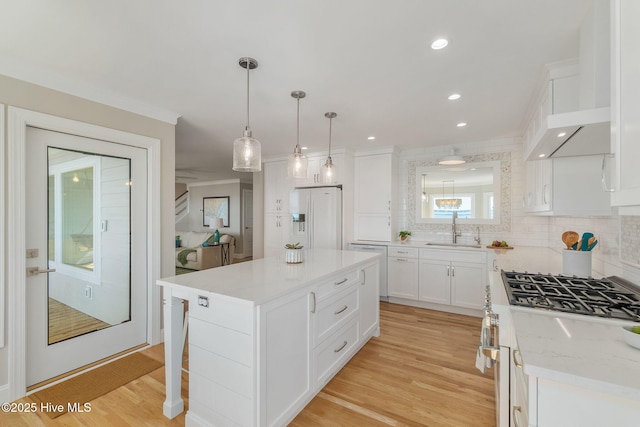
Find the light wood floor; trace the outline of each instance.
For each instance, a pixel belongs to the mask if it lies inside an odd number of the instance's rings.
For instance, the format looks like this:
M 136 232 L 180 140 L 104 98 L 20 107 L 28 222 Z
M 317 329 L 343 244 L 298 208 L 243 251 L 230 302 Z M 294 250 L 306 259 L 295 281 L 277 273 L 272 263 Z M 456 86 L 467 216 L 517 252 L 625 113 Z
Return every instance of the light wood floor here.
M 370 341 L 303 410 L 290 425 L 296 427 L 323 426 L 495 426 L 495 411 L 492 373 L 482 374 L 475 369 L 475 351 L 479 341 L 480 319 L 385 303 L 381 303 L 381 336 Z M 164 399 L 164 369 L 161 368 L 91 402 L 92 411 L 88 413 L 69 413 L 52 420 L 39 411 L 34 414 L 12 414 L 0 413 L 0 425 L 17 426 L 184 426 L 184 413 L 173 420 L 168 420 L 162 416 L 162 403 Z M 148 355 L 163 360 L 163 346 L 159 345 L 143 351 Z M 182 373 L 182 393 L 188 408 L 188 374 Z M 32 402 L 27 396 L 18 402 Z

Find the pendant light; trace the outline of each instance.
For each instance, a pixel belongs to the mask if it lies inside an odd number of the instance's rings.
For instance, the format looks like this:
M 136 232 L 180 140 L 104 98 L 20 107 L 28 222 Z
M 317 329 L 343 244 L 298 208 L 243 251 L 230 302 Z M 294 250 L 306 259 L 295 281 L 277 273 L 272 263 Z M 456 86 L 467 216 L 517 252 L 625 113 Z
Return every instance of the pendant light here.
M 233 147 L 233 170 L 241 172 L 261 172 L 261 145 L 259 141 L 252 137 L 249 121 L 249 71 L 258 67 L 258 63 L 255 59 L 248 57 L 243 57 L 239 59 L 239 65 L 247 70 L 247 101 L 246 105 L 247 117 L 246 126 L 242 137 L 235 140 Z
M 297 132 L 296 145 L 292 154 L 288 155 L 288 162 L 287 173 L 288 177 L 305 179 L 307 178 L 308 164 L 308 157 L 302 153 L 299 143 L 299 137 L 300 133 L 299 131 L 300 107 L 299 109 L 300 99 L 304 98 L 307 94 L 303 91 L 291 91 L 291 96 L 297 100 Z
M 335 179 L 335 168 L 332 161 L 331 154 L 331 148 L 332 126 L 332 119 L 338 115 L 334 112 L 325 112 L 325 117 L 329 118 L 329 124 L 330 122 L 329 131 L 329 145 L 328 156 L 325 163 L 322 167 L 321 175 L 323 184 L 330 184 L 334 183 Z

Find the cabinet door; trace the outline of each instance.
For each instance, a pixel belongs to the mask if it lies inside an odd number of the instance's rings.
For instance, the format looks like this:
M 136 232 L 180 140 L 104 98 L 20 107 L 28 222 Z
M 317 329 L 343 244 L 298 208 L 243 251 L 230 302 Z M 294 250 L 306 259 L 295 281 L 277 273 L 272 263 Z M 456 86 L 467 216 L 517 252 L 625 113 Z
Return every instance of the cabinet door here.
M 419 300 L 443 304 L 450 304 L 450 286 L 451 266 L 449 261 L 431 260 L 421 259 L 419 263 Z
M 457 306 L 475 309 L 482 309 L 484 304 L 484 299 L 486 283 L 486 268 L 484 264 L 453 262 L 451 265 L 450 275 L 451 283 L 451 304 Z
M 309 287 L 268 304 L 260 308 L 260 354 L 260 417 L 263 422 L 259 425 L 281 425 L 294 415 L 295 408 L 309 398 L 313 390 L 312 384 L 311 301 L 311 288 Z
M 365 338 L 374 335 L 378 335 L 377 331 L 379 320 L 379 268 L 378 264 L 372 264 L 365 267 L 360 271 L 362 282 L 359 288 L 360 296 L 360 325 L 361 337 Z
M 388 258 L 388 296 L 395 297 L 418 300 L 418 260 L 405 258 L 395 257 L 397 258 Z
M 264 163 L 263 167 L 264 181 L 264 212 L 288 212 L 289 194 L 290 186 L 287 180 L 287 165 L 286 161 L 271 162 Z
M 618 0 L 614 2 L 612 27 L 613 31 L 613 44 L 614 48 L 612 53 L 613 63 L 612 75 L 613 79 L 612 95 L 612 142 L 616 160 L 616 166 L 618 182 L 616 190 L 612 195 L 612 205 L 617 206 L 640 206 L 640 170 L 637 164 L 637 160 L 640 156 L 640 97 L 640 89 L 640 54 L 640 27 L 637 22 L 640 18 L 640 2 L 633 0 Z
M 332 162 L 334 165 L 334 174 L 330 182 L 324 182 L 322 178 L 322 169 L 327 159 L 327 155 L 315 156 L 308 157 L 308 170 L 306 179 L 295 179 L 295 187 L 325 186 L 328 185 L 337 185 L 342 183 L 341 178 L 341 173 L 344 166 L 344 155 L 340 153 L 338 154 L 332 154 Z
M 355 240 L 384 241 L 388 242 L 391 241 L 391 217 L 389 213 L 381 214 L 355 213 L 354 234 Z
M 527 212 L 544 212 L 549 211 L 552 207 L 552 171 L 552 160 L 537 160 L 535 161 L 527 161 L 525 165 L 526 173 L 526 185 L 525 206 Z
M 284 250 L 284 246 L 287 242 L 288 244 L 290 228 L 292 223 L 291 217 L 292 216 L 285 212 L 281 213 L 265 213 L 264 232 L 264 257 L 281 255 Z
M 383 154 L 381 155 L 376 155 L 357 157 L 355 160 L 355 178 L 356 188 L 355 195 L 356 199 L 355 204 L 356 212 L 361 213 L 372 213 L 385 214 L 391 211 L 392 174 L 392 158 L 390 154 Z

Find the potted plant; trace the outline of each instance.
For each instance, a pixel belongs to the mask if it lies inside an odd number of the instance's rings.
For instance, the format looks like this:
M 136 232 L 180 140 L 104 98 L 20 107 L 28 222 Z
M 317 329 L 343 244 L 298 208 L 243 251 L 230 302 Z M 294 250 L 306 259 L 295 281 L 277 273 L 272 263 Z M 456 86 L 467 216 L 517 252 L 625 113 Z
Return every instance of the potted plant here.
M 399 236 L 401 240 L 403 242 L 408 240 L 409 236 L 410 236 L 412 235 L 411 231 L 403 230 L 399 232 Z
M 288 264 L 297 264 L 303 262 L 303 252 L 302 250 L 303 246 L 298 242 L 296 243 L 290 243 L 285 245 L 285 259 Z

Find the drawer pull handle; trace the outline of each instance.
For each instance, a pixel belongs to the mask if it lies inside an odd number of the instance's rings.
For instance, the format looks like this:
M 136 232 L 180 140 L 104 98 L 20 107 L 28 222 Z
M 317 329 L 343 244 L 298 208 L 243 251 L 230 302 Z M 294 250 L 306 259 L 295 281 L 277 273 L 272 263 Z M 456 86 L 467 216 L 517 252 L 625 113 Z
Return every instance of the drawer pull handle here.
M 516 414 L 522 412 L 522 408 L 519 406 L 513 406 L 512 409 L 512 414 L 514 423 L 513 423 L 515 427 L 519 427 L 519 423 L 517 422 L 517 418 Z
M 521 356 L 518 348 L 513 351 L 512 357 L 514 364 L 517 368 L 522 368 L 523 366 Z M 519 362 L 517 359 L 517 358 L 521 360 Z
M 338 282 L 333 283 L 337 286 L 340 285 L 341 285 L 348 281 L 348 278 L 344 278 L 344 279 Z
M 347 341 L 344 341 L 342 345 L 339 348 L 335 349 L 334 348 L 334 353 L 338 353 L 346 347 L 347 343 Z
M 347 305 L 343 305 L 345 306 L 341 308 L 341 309 L 334 312 L 334 315 L 336 315 L 340 314 L 346 310 L 347 310 L 348 306 Z
M 408 251 L 397 251 L 397 253 L 408 254 Z
M 316 296 L 315 292 L 311 292 L 311 294 L 313 298 L 313 308 L 311 309 L 311 313 L 315 313 L 316 311 Z

